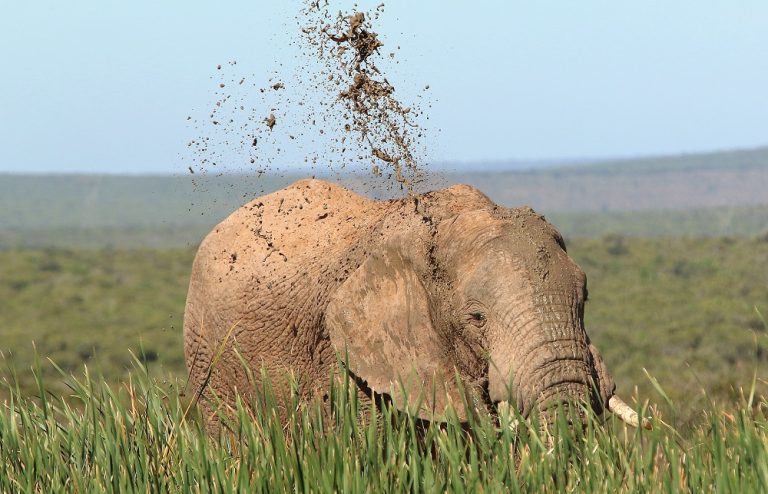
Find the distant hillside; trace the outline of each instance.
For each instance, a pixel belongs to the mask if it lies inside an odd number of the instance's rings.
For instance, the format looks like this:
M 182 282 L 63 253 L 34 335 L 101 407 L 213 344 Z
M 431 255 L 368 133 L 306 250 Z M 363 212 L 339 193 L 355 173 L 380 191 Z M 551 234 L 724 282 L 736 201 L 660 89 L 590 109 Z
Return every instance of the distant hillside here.
M 601 160 L 594 162 L 585 161 L 577 165 L 562 166 L 547 171 L 576 174 L 632 174 L 663 173 L 700 170 L 743 170 L 751 168 L 765 168 L 768 164 L 768 146 L 749 149 L 726 150 L 713 152 L 631 158 L 607 160 Z
M 546 214 L 547 220 L 554 224 L 567 239 L 599 238 L 609 235 L 640 237 L 759 237 L 764 241 L 768 241 L 768 206 L 750 206 L 670 211 L 551 213 Z M 134 226 L 66 227 L 24 228 L 0 229 L 0 251 L 14 249 L 76 248 L 101 249 L 105 248 L 118 249 L 195 247 L 217 222 L 212 216 L 204 216 L 205 220 L 196 223 Z
M 671 211 L 653 211 L 581 212 L 571 213 L 555 212 L 546 216 L 567 238 L 591 238 L 615 235 L 642 237 L 746 237 L 761 236 L 761 240 L 768 240 L 768 205 L 755 206 L 707 208 L 699 209 Z
M 768 204 L 768 161 L 765 165 L 741 169 L 733 168 L 718 169 L 714 168 L 671 171 L 647 172 L 640 174 L 551 171 L 547 172 L 518 173 L 510 172 L 462 174 L 450 175 L 447 181 L 451 183 L 462 182 L 474 185 L 499 203 L 507 205 L 527 205 L 541 211 L 594 212 L 659 210 L 684 210 L 688 209 Z
M 438 165 L 440 170 L 460 173 L 469 171 L 492 172 L 504 172 L 513 171 L 528 174 L 540 173 L 545 174 L 555 173 L 560 174 L 634 174 L 713 169 L 744 169 L 754 167 L 764 167 L 768 161 L 768 146 L 748 149 L 738 149 L 696 153 L 683 153 L 675 155 L 665 155 L 603 159 L 585 159 L 566 161 L 549 160 L 531 161 L 516 160 L 472 163 L 445 163 Z
M 52 228 L 120 228 L 145 226 L 160 227 L 175 225 L 210 225 L 218 221 L 235 208 L 254 197 L 280 188 L 294 181 L 297 177 L 223 177 L 168 176 L 51 175 L 0 175 L 0 230 L 18 229 L 29 230 Z
M 569 235 L 592 236 L 610 233 L 641 235 L 756 235 L 768 231 L 768 147 L 759 150 L 716 153 L 667 158 L 642 159 L 580 167 L 521 172 L 434 173 L 424 187 L 428 189 L 459 183 L 473 184 L 501 205 L 511 206 L 528 205 L 551 218 Z M 195 244 L 209 229 L 239 206 L 253 198 L 280 188 L 302 177 L 298 175 L 261 177 L 249 176 L 199 176 L 0 175 L 0 247 L 57 245 L 102 246 L 142 245 L 154 246 Z M 359 192 L 379 198 L 394 195 L 368 176 L 337 176 L 332 178 Z
M 477 186 L 497 202 L 507 205 L 529 205 L 541 211 L 571 212 L 668 210 L 768 204 L 768 146 L 754 149 L 605 161 L 555 167 L 551 166 L 527 171 L 488 171 L 488 165 L 478 164 L 473 172 L 468 165 L 463 167 L 466 171 L 446 173 L 444 183 L 464 182 Z

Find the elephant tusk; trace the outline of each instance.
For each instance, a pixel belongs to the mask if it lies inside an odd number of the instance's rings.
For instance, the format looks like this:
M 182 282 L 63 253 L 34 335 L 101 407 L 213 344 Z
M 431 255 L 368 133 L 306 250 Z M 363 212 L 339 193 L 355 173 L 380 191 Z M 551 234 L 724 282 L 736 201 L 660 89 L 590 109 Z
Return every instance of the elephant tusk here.
M 625 423 L 634 427 L 638 427 L 640 425 L 641 421 L 637 413 L 617 395 L 613 395 L 608 402 L 608 409 L 620 418 Z M 648 430 L 652 428 L 650 421 L 644 418 L 642 420 L 642 427 Z
M 520 424 L 517 418 L 512 418 L 514 412 L 512 411 L 513 407 L 509 403 L 508 401 L 504 400 L 498 403 L 497 408 L 498 412 L 505 414 L 510 418 L 509 427 L 510 431 L 516 432 L 518 427 Z

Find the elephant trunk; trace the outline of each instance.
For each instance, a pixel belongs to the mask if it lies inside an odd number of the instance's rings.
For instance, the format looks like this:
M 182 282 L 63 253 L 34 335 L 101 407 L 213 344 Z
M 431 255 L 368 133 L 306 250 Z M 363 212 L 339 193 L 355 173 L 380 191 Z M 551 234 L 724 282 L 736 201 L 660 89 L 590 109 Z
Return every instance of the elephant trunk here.
M 587 406 L 599 413 L 606 407 L 613 385 L 600 359 L 598 364 L 583 327 L 581 307 L 573 301 L 572 296 L 548 294 L 540 297 L 528 310 L 521 313 L 510 313 L 505 319 L 505 324 L 491 344 L 489 375 L 489 396 L 495 402 L 511 400 L 523 417 L 528 417 L 534 409 L 538 410 L 542 422 L 551 424 L 555 419 L 557 410 L 567 409 L 584 422 L 583 406 Z
M 489 393 L 491 400 L 506 408 L 513 405 L 523 417 L 527 417 L 534 409 L 538 410 L 541 423 L 544 428 L 551 426 L 557 418 L 558 410 L 564 412 L 566 420 L 572 423 L 575 418 L 583 424 L 586 418 L 584 412 L 586 406 L 598 413 L 609 410 L 626 423 L 635 427 L 641 425 L 647 429 L 651 428 L 650 421 L 639 417 L 637 413 L 615 394 L 615 385 L 600 354 L 590 342 L 583 327 L 581 308 L 568 303 L 536 305 L 526 313 L 509 313 L 504 320 L 511 322 L 502 328 L 502 337 L 497 336 L 491 346 L 489 372 Z M 557 296 L 548 296 L 547 301 L 558 300 Z

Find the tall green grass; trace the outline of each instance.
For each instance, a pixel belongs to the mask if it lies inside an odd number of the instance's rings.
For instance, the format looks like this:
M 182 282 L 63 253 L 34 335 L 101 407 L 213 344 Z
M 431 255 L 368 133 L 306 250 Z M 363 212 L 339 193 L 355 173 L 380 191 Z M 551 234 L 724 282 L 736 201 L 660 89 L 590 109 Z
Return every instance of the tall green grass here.
M 305 405 L 294 396 L 288 398 L 288 422 L 278 420 L 278 401 L 267 389 L 253 410 L 239 403 L 222 434 L 214 438 L 205 434 L 190 396 L 183 396 L 179 388 L 153 380 L 140 371 L 137 378 L 117 388 L 89 376 L 68 380 L 71 392 L 64 399 L 47 394 L 40 378 L 38 397 L 23 396 L 12 383 L 7 383 L 10 398 L 0 406 L 0 492 L 492 492 L 671 492 L 680 491 L 759 492 L 768 490 L 768 425 L 766 401 L 755 403 L 751 394 L 734 413 L 710 408 L 699 425 L 684 438 L 657 419 L 653 431 L 626 429 L 610 416 L 605 423 L 590 415 L 585 429 L 570 429 L 562 418 L 553 425 L 551 440 L 541 436 L 538 427 L 524 423 L 511 427 L 516 418 L 503 411 L 498 418 L 474 417 L 464 426 L 453 415 L 444 424 L 424 423 L 388 407 L 364 420 L 365 410 L 348 381 L 331 390 L 330 413 L 320 405 Z

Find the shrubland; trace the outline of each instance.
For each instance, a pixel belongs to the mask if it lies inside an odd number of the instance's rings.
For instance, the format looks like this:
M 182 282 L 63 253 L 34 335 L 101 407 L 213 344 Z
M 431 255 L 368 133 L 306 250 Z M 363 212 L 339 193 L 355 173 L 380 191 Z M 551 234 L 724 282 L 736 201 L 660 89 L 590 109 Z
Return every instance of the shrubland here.
M 711 402 L 727 407 L 736 402 L 754 380 L 758 396 L 766 392 L 768 341 L 763 317 L 768 311 L 768 243 L 763 239 L 724 238 L 704 239 L 650 239 L 610 236 L 599 239 L 569 241 L 569 253 L 587 273 L 589 294 L 586 310 L 586 329 L 603 354 L 623 395 L 666 408 L 666 401 L 657 391 L 648 375 L 662 384 L 669 398 L 679 406 L 669 418 L 676 427 L 692 426 Z M 15 374 L 22 395 L 32 394 L 37 385 L 30 369 L 36 353 L 43 359 L 42 371 L 49 391 L 58 395 L 68 390 L 48 359 L 68 373 L 82 374 L 83 365 L 112 384 L 124 383 L 131 375 L 133 357 L 139 359 L 154 377 L 169 380 L 185 377 L 182 331 L 184 303 L 194 248 L 133 250 L 95 249 L 66 250 L 56 249 L 0 252 L 0 349 L 4 356 L 0 377 Z

